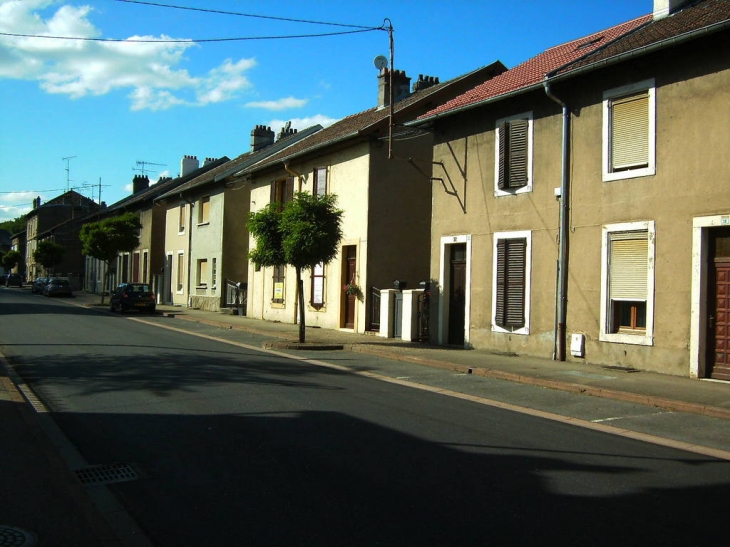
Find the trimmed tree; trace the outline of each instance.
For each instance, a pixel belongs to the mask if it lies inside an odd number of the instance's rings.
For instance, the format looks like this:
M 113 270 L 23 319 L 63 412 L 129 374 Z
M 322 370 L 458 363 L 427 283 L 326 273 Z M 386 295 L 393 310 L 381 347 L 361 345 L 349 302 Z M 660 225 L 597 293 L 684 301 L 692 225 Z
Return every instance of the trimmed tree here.
M 275 266 L 287 264 L 293 266 L 296 272 L 297 296 L 299 315 L 299 343 L 305 343 L 305 310 L 302 271 L 307 269 L 311 270 L 318 264 L 328 264 L 337 256 L 342 235 L 341 225 L 343 212 L 336 207 L 337 197 L 333 195 L 318 196 L 301 192 L 294 195 L 294 199 L 281 209 L 280 204 L 269 204 L 259 212 L 250 214 L 248 228 L 256 241 L 256 246 L 249 254 L 249 258 L 258 265 Z
M 9 272 L 17 265 L 19 264 L 22 258 L 21 253 L 16 250 L 10 250 L 2 256 L 2 265 L 5 270 Z
M 111 265 L 120 253 L 131 252 L 139 246 L 139 232 L 141 224 L 137 215 L 133 213 L 125 213 L 125 214 L 86 224 L 82 228 L 80 234 L 84 254 L 101 261 L 106 265 L 105 286 L 101 296 L 101 303 L 104 304 L 104 295 L 108 287 L 111 274 Z
M 48 240 L 40 241 L 33 253 L 33 258 L 35 262 L 41 264 L 47 273 L 57 265 L 62 263 L 66 250 L 64 246 Z

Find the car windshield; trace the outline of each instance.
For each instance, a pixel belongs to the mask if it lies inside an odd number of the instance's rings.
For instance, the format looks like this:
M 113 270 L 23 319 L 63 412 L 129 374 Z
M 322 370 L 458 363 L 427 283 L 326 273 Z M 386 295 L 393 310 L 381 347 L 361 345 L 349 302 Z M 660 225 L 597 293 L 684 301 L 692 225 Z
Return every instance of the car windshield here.
M 68 285 L 68 281 L 66 280 L 56 279 L 52 279 L 50 282 L 53 284 L 57 285 L 61 285 L 63 286 Z
M 129 292 L 140 293 L 146 293 L 150 292 L 150 290 L 149 285 L 145 284 L 133 284 L 128 286 L 128 290 Z

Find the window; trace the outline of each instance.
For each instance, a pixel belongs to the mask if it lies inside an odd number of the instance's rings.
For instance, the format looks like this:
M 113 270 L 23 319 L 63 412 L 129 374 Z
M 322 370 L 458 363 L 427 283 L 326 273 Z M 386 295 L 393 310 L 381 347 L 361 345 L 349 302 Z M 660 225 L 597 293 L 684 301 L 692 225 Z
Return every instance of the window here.
M 313 195 L 322 196 L 326 194 L 327 186 L 327 168 L 325 167 L 314 168 L 314 173 L 313 178 L 314 182 L 313 187 Z
M 178 218 L 178 229 L 179 233 L 184 233 L 185 229 L 186 208 L 184 204 L 179 205 Z
M 207 286 L 208 276 L 208 263 L 207 259 L 199 259 L 197 262 L 197 286 L 203 287 Z
M 494 238 L 493 281 L 493 330 L 518 334 L 529 334 L 529 310 L 531 255 L 531 232 L 513 232 L 495 233 Z
M 312 268 L 311 281 L 311 305 L 318 310 L 324 306 L 324 263 L 319 263 Z
M 177 256 L 177 292 L 182 292 L 184 285 L 184 253 L 179 252 Z
M 289 178 L 273 181 L 271 187 L 270 203 L 277 203 L 282 205 L 288 202 L 292 201 L 294 189 L 294 177 L 287 177 Z
M 532 179 L 532 113 L 530 112 L 496 121 L 495 171 L 495 196 L 502 196 L 531 191 Z
M 142 270 L 142 282 L 147 284 L 148 280 L 149 260 L 149 254 L 147 250 L 143 251 Z
M 653 271 L 654 243 L 654 222 L 635 222 L 603 226 L 602 243 L 602 291 L 600 340 L 605 341 L 646 345 L 652 345 L 654 275 Z
M 284 292 L 285 270 L 285 265 L 273 266 L 273 288 L 272 303 L 284 303 Z
M 651 175 L 655 174 L 655 92 L 653 79 L 604 92 L 603 110 L 603 180 L 607 181 Z
M 200 199 L 199 201 L 198 220 L 198 224 L 206 224 L 210 222 L 210 198 L 211 197 L 207 196 Z
M 132 262 L 132 282 L 136 283 L 140 281 L 140 255 L 139 251 L 135 251 L 133 255 Z
M 213 258 L 212 261 L 212 270 L 211 274 L 212 286 L 214 289 L 217 285 L 217 258 Z

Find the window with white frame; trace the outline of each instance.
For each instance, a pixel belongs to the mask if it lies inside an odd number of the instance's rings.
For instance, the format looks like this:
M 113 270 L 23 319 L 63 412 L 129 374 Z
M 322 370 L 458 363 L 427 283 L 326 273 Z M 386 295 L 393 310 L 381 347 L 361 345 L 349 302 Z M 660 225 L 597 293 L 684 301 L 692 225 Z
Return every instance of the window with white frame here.
M 208 282 L 208 263 L 207 259 L 197 259 L 197 286 L 202 287 L 207 286 Z
M 185 204 L 180 204 L 178 210 L 178 233 L 182 233 L 185 231 L 186 209 Z
M 327 184 L 327 167 L 319 167 L 314 169 L 313 177 L 314 181 L 312 194 L 316 196 L 322 196 L 326 194 Z
M 655 175 L 655 147 L 655 94 L 654 79 L 604 91 L 603 102 L 603 181 L 609 181 L 644 176 Z
M 654 221 L 605 225 L 602 230 L 602 270 L 601 329 L 599 335 L 601 341 L 643 345 L 653 345 L 654 271 Z
M 212 261 L 211 278 L 212 282 L 212 286 L 214 289 L 217 285 L 217 258 L 213 258 Z
M 273 266 L 272 279 L 273 290 L 272 297 L 272 303 L 284 304 L 285 272 L 285 265 L 277 265 Z
M 493 261 L 492 316 L 492 330 L 499 332 L 507 332 L 515 334 L 529 334 L 531 270 L 531 231 L 521 231 L 519 232 L 499 232 L 494 234 Z
M 532 191 L 532 153 L 533 115 L 531 111 L 514 116 L 497 120 L 495 130 L 495 196 L 503 196 Z
M 180 251 L 177 255 L 177 266 L 176 285 L 176 289 L 178 293 L 182 292 L 184 287 L 184 253 Z
M 319 263 L 312 268 L 311 275 L 311 299 L 310 303 L 314 308 L 319 309 L 324 306 L 324 286 L 325 272 L 323 263 Z

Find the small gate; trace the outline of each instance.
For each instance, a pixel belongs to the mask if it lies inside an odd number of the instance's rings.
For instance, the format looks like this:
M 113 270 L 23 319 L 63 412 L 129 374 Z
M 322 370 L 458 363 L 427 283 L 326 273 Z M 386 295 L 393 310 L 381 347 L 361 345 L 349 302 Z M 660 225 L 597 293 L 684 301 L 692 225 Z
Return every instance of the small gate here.
M 232 308 L 238 308 L 241 312 L 238 314 L 245 316 L 247 307 L 247 283 L 239 283 L 226 279 L 226 306 Z
M 429 319 L 430 297 L 430 290 L 427 289 L 419 295 L 417 301 L 417 338 L 419 342 L 429 342 Z
M 380 314 L 381 298 L 380 289 L 373 287 L 371 288 L 370 307 L 370 326 L 369 330 L 374 331 L 380 331 Z

